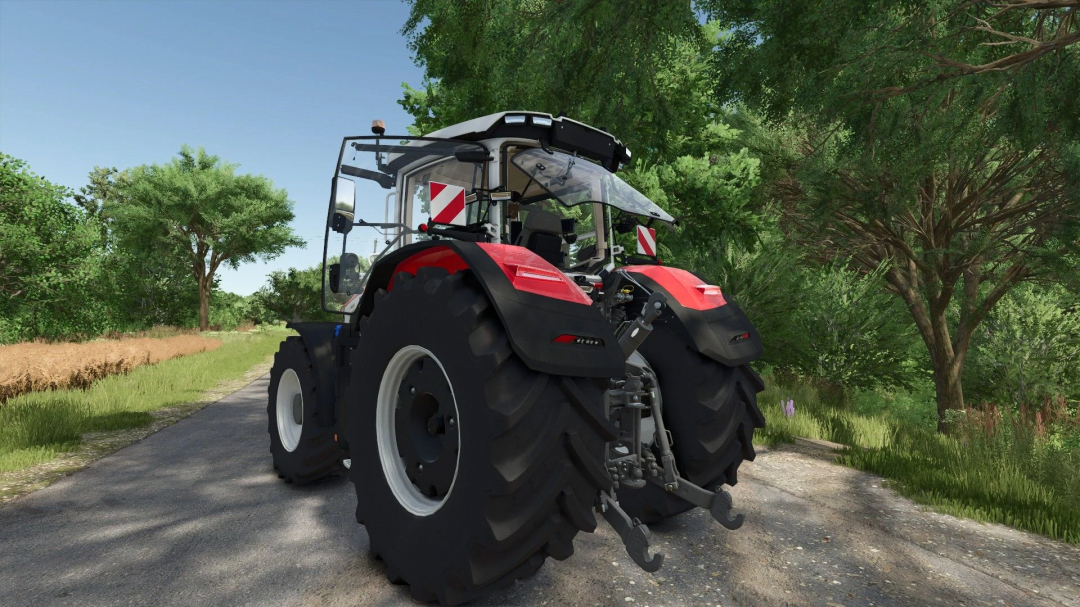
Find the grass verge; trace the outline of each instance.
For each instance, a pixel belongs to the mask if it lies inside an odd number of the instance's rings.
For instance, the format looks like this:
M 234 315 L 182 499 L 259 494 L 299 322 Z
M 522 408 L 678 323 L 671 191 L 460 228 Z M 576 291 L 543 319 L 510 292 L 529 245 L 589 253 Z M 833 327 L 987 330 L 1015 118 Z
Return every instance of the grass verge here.
M 0 473 L 18 471 L 55 458 L 78 447 L 83 433 L 104 432 L 146 426 L 153 420 L 152 411 L 196 400 L 207 390 L 226 380 L 240 376 L 275 352 L 280 342 L 291 332 L 278 328 L 269 328 L 264 330 L 241 333 L 222 332 L 205 335 L 225 342 L 217 350 L 182 357 L 136 368 L 127 374 L 110 376 L 96 382 L 88 390 L 60 390 L 30 393 L 8 400 L 0 410 Z
M 815 387 L 797 382 L 781 386 L 767 378 L 767 389 L 758 396 L 768 424 L 757 439 L 770 446 L 792 441 L 796 436 L 837 442 L 849 447 L 838 458 L 839 463 L 882 476 L 899 493 L 946 514 L 1008 525 L 1074 544 L 1080 544 L 1080 448 L 1044 440 L 1018 426 L 1005 426 L 992 433 L 970 431 L 956 437 L 940 435 L 921 424 L 908 423 L 906 414 L 894 417 L 884 411 L 868 414 L 833 407 L 824 402 Z M 794 404 L 794 415 L 782 405 L 790 399 Z

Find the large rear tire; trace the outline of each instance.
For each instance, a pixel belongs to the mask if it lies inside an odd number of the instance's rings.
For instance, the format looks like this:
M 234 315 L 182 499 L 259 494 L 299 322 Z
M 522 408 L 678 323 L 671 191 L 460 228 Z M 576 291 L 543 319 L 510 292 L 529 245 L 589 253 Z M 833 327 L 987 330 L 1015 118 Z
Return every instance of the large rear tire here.
M 273 463 L 278 475 L 288 483 L 305 484 L 342 472 L 341 451 L 334 438 L 334 427 L 321 427 L 315 418 L 318 398 L 310 357 L 302 339 L 296 335 L 285 338 L 275 356 L 270 378 L 268 413 Z
M 409 585 L 413 598 L 456 605 L 535 573 L 548 556 L 561 560 L 572 554 L 575 534 L 595 529 L 593 510 L 598 492 L 612 483 L 604 468 L 605 445 L 616 433 L 603 414 L 604 381 L 541 374 L 528 369 L 514 353 L 498 316 L 471 271 L 449 274 L 441 268 L 422 268 L 415 277 L 399 272 L 388 291 L 378 290 L 371 314 L 359 320 L 360 341 L 352 360 L 354 377 L 347 394 L 350 424 L 347 430 L 352 457 L 350 476 L 358 492 L 357 521 L 365 525 L 373 554 L 384 561 L 389 581 Z
M 698 485 L 713 491 L 722 484 L 735 485 L 740 464 L 754 459 L 753 430 L 764 426 L 765 420 L 757 405 L 756 394 L 765 388 L 761 379 L 748 365 L 729 367 L 700 354 L 689 340 L 670 325 L 656 323 L 653 332 L 639 350 L 656 374 L 662 397 L 664 422 L 672 437 L 672 449 L 680 475 Z M 629 515 L 647 523 L 653 523 L 692 509 L 693 505 L 651 482 L 641 489 L 622 489 L 617 492 L 620 505 Z

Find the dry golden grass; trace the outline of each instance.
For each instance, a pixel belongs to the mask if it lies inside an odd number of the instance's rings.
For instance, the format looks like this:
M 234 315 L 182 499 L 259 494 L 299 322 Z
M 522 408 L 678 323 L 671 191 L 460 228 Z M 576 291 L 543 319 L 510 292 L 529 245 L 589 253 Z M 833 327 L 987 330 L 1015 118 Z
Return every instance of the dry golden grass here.
M 15 396 L 30 392 L 53 389 L 86 388 L 95 381 L 109 375 L 127 372 L 140 365 L 151 364 L 189 354 L 215 350 L 221 345 L 221 341 L 192 335 L 181 335 L 167 338 L 142 338 L 98 341 L 83 343 L 58 343 L 52 344 L 28 343 L 0 346 L 0 403 Z

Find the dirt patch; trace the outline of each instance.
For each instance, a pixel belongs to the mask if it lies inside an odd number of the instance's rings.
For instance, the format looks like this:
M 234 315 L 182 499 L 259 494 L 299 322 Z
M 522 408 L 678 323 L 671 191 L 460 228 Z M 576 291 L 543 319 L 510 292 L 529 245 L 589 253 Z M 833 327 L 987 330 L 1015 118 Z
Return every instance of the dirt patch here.
M 222 382 L 214 388 L 204 393 L 198 400 L 149 412 L 154 420 L 147 426 L 107 432 L 84 433 L 81 437 L 81 443 L 75 451 L 65 453 L 55 459 L 16 472 L 0 473 L 0 505 L 49 485 L 59 479 L 83 468 L 94 461 L 136 442 L 180 420 L 246 386 L 259 377 L 269 372 L 273 361 L 272 355 L 239 378 Z
M 222 341 L 191 335 L 183 335 L 159 339 L 145 338 L 97 341 L 84 343 L 58 343 L 54 344 L 28 343 L 0 346 L 0 403 L 15 396 L 35 391 L 76 388 L 85 389 L 98 380 L 109 375 L 128 372 L 136 367 L 190 354 L 215 350 L 221 345 Z

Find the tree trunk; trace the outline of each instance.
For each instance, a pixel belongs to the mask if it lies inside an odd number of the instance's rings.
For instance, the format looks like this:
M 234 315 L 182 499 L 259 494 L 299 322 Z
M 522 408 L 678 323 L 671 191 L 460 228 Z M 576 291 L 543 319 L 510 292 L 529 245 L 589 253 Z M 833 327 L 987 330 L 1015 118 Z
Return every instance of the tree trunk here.
M 941 352 L 941 356 L 933 355 L 933 372 L 935 381 L 938 418 L 938 431 L 942 433 L 948 433 L 947 410 L 959 411 L 964 409 L 964 400 L 961 380 L 963 364 L 964 353 L 955 353 L 951 356 Z
M 210 287 L 211 282 L 209 276 L 205 276 L 197 278 L 199 295 L 199 327 L 200 331 L 205 331 L 209 329 L 209 309 Z

